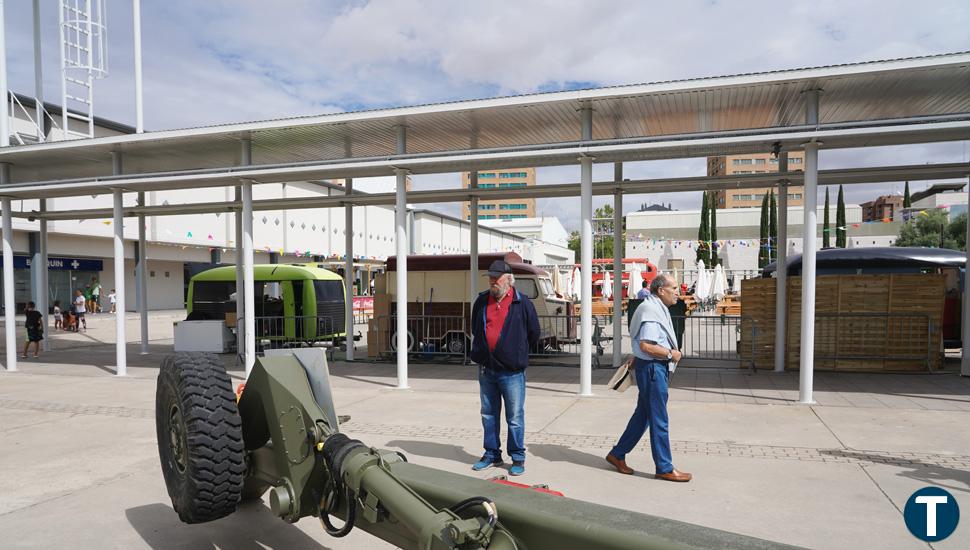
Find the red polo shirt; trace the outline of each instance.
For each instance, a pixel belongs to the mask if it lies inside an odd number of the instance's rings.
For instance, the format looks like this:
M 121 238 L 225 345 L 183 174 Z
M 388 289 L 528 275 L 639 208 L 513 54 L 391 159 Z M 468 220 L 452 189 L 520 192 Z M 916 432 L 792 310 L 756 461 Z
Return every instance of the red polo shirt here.
M 490 351 L 494 351 L 498 341 L 509 311 L 513 298 L 514 289 L 510 288 L 506 294 L 500 301 L 496 301 L 495 297 L 491 294 L 489 294 L 486 310 L 485 336 Z

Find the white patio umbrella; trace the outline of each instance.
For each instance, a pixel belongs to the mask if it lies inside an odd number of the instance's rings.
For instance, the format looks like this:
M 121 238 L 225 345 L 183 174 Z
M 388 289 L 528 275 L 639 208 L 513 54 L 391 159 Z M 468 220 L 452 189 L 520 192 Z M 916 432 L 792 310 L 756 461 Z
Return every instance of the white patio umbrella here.
M 628 274 L 627 298 L 634 299 L 636 298 L 641 287 L 643 279 L 639 264 L 633 263 L 627 268 Z
M 719 263 L 714 269 L 711 293 L 712 298 L 717 302 L 723 299 L 726 292 L 726 283 L 723 269 Z
M 570 294 L 573 300 L 576 301 L 580 299 L 582 282 L 581 284 L 581 275 L 580 270 L 577 266 L 572 273 L 570 284 Z
M 710 297 L 711 289 L 711 283 L 709 275 L 702 260 L 699 260 L 697 266 L 697 280 L 695 288 L 695 300 L 698 302 L 704 302 Z
M 740 294 L 741 290 L 741 278 L 740 276 L 736 274 L 733 279 L 733 285 L 732 287 L 735 294 Z
M 564 297 L 563 279 L 560 271 L 558 267 L 554 267 L 552 271 L 552 280 L 553 290 L 558 294 Z
M 601 280 L 602 288 L 602 301 L 606 302 L 610 300 L 612 296 L 613 286 L 612 278 L 609 271 L 605 271 L 603 279 Z

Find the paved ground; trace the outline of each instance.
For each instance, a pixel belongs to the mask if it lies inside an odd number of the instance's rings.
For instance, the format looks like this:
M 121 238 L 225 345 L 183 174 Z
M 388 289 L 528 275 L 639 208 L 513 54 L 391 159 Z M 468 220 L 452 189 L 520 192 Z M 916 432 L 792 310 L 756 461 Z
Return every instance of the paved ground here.
M 672 380 L 670 407 L 675 464 L 697 476 L 690 484 L 673 484 L 652 479 L 649 449 L 642 444 L 628 459 L 638 473 L 632 478 L 613 473 L 602 459 L 623 428 L 636 398 L 635 390 L 619 395 L 601 388 L 611 371 L 594 371 L 595 397 L 577 398 L 577 369 L 538 366 L 529 370 L 527 407 L 528 483 L 547 483 L 575 498 L 814 548 L 918 548 L 928 546 L 908 534 L 900 512 L 911 492 L 928 484 L 948 489 L 968 513 L 970 503 L 970 380 L 952 372 L 928 375 L 817 374 L 815 406 L 797 405 L 797 375 L 681 367 Z M 154 431 L 154 382 L 160 357 L 171 349 L 170 317 L 153 315 L 151 355 L 139 356 L 137 345 L 129 345 L 129 377 L 113 377 L 113 329 L 107 316 L 75 343 L 55 342 L 55 351 L 20 363 L 20 373 L 0 372 L 0 527 L 3 548 L 48 548 L 58 545 L 86 548 L 387 548 L 360 531 L 345 539 L 329 539 L 315 520 L 305 519 L 292 526 L 274 518 L 264 504 L 249 505 L 227 519 L 205 525 L 181 525 L 171 508 L 159 470 Z M 335 363 L 332 367 L 338 413 L 353 416 L 343 430 L 367 443 L 404 451 L 412 462 L 485 478 L 497 472 L 473 474 L 468 467 L 481 453 L 475 369 L 458 365 L 412 365 L 409 390 L 395 390 L 394 364 Z M 970 548 L 970 520 L 964 519 L 955 534 L 935 548 Z M 137 339 L 137 323 L 129 322 L 129 340 Z

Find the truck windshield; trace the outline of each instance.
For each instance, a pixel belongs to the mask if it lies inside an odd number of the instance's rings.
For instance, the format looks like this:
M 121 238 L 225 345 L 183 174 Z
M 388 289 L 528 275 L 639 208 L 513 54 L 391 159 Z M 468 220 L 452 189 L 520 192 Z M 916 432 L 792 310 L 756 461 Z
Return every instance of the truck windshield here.
M 550 295 L 554 294 L 553 286 L 551 280 L 547 278 L 540 278 L 539 280 L 542 291 L 544 295 Z
M 538 289 L 535 279 L 529 279 L 524 278 L 520 279 L 516 279 L 514 285 L 516 289 L 530 299 L 534 299 L 538 297 Z
M 195 281 L 193 291 L 193 302 L 224 302 L 230 300 L 230 296 L 235 290 L 235 281 Z

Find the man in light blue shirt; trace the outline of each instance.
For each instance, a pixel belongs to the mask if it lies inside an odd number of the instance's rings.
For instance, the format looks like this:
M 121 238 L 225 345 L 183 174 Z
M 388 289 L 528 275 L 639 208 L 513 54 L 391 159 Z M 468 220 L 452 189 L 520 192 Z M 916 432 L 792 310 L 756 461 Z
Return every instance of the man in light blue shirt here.
M 642 281 L 642 287 L 639 291 L 636 298 L 642 300 L 647 298 L 650 294 L 649 286 L 647 281 Z
M 633 474 L 634 470 L 625 463 L 625 456 L 632 451 L 649 427 L 651 450 L 656 469 L 655 478 L 669 481 L 686 482 L 691 480 L 691 474 L 677 470 L 673 467 L 670 447 L 667 405 L 669 376 L 682 356 L 677 347 L 668 307 L 678 300 L 678 288 L 673 278 L 665 275 L 658 275 L 651 284 L 651 292 L 637 310 L 632 321 L 640 326 L 631 326 L 635 374 L 639 392 L 636 408 L 619 440 L 605 459 L 622 474 Z

